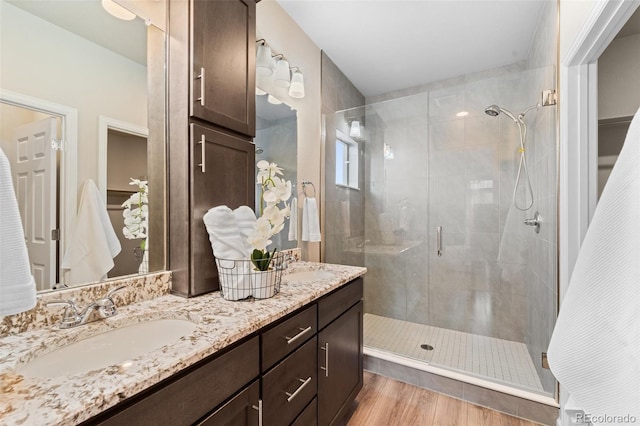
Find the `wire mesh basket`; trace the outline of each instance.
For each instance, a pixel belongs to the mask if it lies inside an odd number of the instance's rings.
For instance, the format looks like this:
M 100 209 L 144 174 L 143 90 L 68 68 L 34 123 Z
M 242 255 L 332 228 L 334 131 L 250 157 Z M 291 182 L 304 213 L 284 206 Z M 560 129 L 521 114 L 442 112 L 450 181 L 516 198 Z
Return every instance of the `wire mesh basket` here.
M 272 297 L 279 292 L 283 269 L 282 267 L 284 256 L 278 252 L 274 256 L 271 262 L 269 269 L 265 271 L 258 271 L 250 259 L 235 260 L 215 258 L 219 276 L 220 292 L 224 299 L 229 300 L 242 300 L 251 297 L 258 299 L 263 299 Z

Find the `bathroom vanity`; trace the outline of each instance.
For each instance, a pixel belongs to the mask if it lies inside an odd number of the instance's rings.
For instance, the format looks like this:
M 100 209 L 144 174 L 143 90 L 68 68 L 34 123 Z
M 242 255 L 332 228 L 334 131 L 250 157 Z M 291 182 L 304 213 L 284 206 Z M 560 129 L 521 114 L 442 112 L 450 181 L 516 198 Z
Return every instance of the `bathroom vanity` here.
M 169 295 L 122 307 L 117 317 L 67 330 L 61 330 L 54 326 L 2 338 L 0 348 L 2 386 L 0 390 L 0 424 L 100 424 L 119 425 L 244 424 L 285 425 L 336 424 L 348 414 L 351 405 L 362 385 L 362 301 L 364 268 L 350 266 L 295 262 L 284 275 L 280 293 L 270 299 L 234 302 L 225 300 L 217 292 L 190 299 Z M 134 359 L 104 368 L 66 377 L 39 378 L 19 376 L 15 372 L 16 366 L 60 345 L 83 338 L 87 335 L 154 318 L 183 318 L 197 323 L 195 331 L 166 346 Z

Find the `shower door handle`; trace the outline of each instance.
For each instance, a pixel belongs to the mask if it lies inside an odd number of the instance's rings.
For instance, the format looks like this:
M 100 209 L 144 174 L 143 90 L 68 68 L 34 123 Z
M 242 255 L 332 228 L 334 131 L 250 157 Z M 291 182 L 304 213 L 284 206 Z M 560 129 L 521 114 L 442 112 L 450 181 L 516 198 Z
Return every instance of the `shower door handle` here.
M 442 226 L 438 226 L 436 229 L 436 252 L 437 256 L 441 257 L 442 255 Z

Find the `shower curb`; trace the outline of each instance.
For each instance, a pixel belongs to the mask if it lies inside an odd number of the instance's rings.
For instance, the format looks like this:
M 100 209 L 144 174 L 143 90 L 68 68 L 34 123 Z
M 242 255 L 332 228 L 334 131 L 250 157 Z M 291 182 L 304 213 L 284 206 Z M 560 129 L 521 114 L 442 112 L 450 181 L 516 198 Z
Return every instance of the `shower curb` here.
M 506 414 L 524 419 L 544 425 L 555 426 L 560 412 L 557 404 L 551 405 L 523 398 L 472 384 L 426 371 L 365 353 L 364 358 L 364 369 L 373 373 L 389 377 L 416 386 L 495 410 Z M 399 362 L 402 362 L 402 357 L 397 357 Z

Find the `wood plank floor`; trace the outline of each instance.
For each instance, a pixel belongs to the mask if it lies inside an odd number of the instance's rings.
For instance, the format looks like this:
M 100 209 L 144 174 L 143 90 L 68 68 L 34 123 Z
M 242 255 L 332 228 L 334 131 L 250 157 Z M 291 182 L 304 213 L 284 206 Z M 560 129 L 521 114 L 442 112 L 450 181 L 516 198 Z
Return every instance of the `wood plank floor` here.
M 496 411 L 469 403 L 382 376 L 365 371 L 363 388 L 356 399 L 356 407 L 349 421 L 347 426 L 432 426 L 537 426 L 534 423 L 504 414 Z

